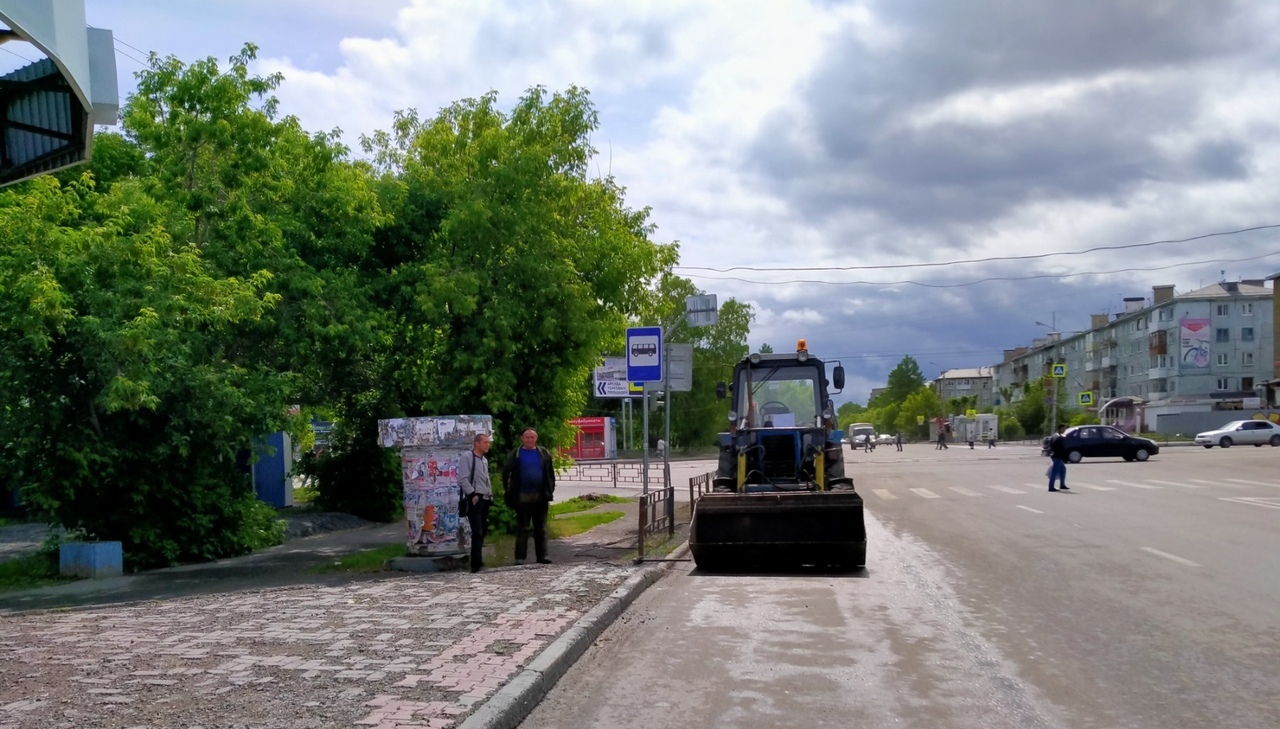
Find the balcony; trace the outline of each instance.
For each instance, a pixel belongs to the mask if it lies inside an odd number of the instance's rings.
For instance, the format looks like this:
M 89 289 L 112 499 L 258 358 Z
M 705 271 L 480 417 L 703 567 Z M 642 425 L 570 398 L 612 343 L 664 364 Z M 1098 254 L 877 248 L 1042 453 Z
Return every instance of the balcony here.
M 1097 364 L 1093 361 L 1089 361 L 1084 363 L 1084 369 L 1086 372 L 1090 372 L 1094 371 L 1099 368 Z
M 1101 366 L 1104 368 L 1116 367 L 1118 358 L 1113 356 L 1105 356 L 1101 358 Z
M 1150 380 L 1161 379 L 1176 376 L 1177 372 L 1177 368 L 1173 367 L 1155 367 L 1149 369 L 1147 379 Z
M 1147 399 L 1150 401 L 1157 401 L 1167 399 L 1169 395 L 1167 391 L 1152 391 L 1147 394 Z

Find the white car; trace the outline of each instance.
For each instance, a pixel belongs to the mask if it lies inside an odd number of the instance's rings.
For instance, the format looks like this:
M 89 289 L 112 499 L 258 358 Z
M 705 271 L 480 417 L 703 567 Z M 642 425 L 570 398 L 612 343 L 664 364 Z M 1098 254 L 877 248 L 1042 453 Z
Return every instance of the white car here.
M 1197 434 L 1194 442 L 1207 448 L 1211 448 L 1215 445 L 1227 448 L 1233 445 L 1253 445 L 1259 447 L 1268 444 L 1274 447 L 1280 446 L 1280 425 L 1267 420 L 1254 419 L 1230 422 L 1218 429 Z

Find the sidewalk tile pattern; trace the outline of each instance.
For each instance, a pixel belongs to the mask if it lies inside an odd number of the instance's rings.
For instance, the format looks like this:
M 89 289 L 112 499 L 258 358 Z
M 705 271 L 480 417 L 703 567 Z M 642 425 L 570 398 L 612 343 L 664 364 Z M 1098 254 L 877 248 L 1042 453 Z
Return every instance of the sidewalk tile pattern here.
M 339 587 L 307 586 L 176 599 L 69 612 L 36 613 L 0 618 L 0 729 L 95 726 L 126 727 L 198 726 L 346 727 L 385 729 L 454 727 L 476 704 L 488 698 L 579 617 L 620 586 L 633 570 L 608 563 L 495 570 L 477 575 L 446 573 L 355 583 Z

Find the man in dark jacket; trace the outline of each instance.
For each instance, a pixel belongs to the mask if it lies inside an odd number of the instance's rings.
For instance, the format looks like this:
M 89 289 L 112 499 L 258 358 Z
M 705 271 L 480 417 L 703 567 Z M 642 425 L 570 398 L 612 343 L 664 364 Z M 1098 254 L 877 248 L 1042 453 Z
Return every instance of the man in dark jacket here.
M 532 428 L 526 428 L 521 435 L 521 446 L 508 457 L 504 470 L 505 499 L 507 504 L 515 510 L 517 517 L 517 529 L 515 547 L 515 564 L 523 564 L 527 556 L 527 544 L 531 525 L 533 534 L 536 561 L 541 564 L 550 564 L 551 560 L 547 556 L 546 530 L 549 505 L 553 498 L 555 485 L 555 477 L 551 454 L 548 450 L 537 445 L 537 432 Z
M 1065 443 L 1063 433 L 1063 426 L 1059 425 L 1056 429 L 1054 434 L 1050 437 L 1048 446 L 1051 458 L 1051 465 L 1048 471 L 1049 482 L 1048 487 L 1048 492 L 1055 492 L 1061 490 L 1070 490 L 1065 482 L 1066 472 L 1066 460 Z M 1055 481 L 1059 482 L 1060 486 L 1055 489 Z

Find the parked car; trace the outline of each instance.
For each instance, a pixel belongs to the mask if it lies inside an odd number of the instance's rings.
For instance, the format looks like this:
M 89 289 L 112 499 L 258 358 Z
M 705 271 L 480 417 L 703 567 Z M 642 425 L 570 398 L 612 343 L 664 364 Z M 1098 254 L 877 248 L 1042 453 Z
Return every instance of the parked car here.
M 1148 439 L 1130 435 L 1114 427 L 1101 425 L 1087 425 L 1068 428 L 1063 433 L 1064 441 L 1063 446 L 1068 460 L 1073 463 L 1078 463 L 1084 457 L 1095 458 L 1120 457 L 1127 461 L 1145 461 L 1159 452 L 1159 447 L 1155 442 Z
M 896 441 L 896 437 L 892 434 L 883 433 L 876 436 L 876 442 L 880 445 L 893 445 Z
M 1215 444 L 1227 449 L 1233 445 L 1252 445 L 1260 447 L 1266 443 L 1274 447 L 1280 446 L 1280 425 L 1267 420 L 1254 419 L 1234 421 L 1230 422 L 1218 429 L 1197 434 L 1195 438 L 1195 443 L 1211 449 Z

